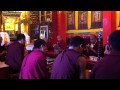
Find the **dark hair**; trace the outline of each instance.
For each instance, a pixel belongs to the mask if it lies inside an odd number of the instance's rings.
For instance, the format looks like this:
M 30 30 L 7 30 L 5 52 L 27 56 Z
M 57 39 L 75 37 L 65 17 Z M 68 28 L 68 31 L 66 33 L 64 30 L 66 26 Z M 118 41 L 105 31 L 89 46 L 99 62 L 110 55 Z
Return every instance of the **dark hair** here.
M 74 46 L 75 47 L 80 45 L 81 43 L 84 47 L 85 46 L 85 42 L 83 38 L 79 36 L 76 36 L 70 39 L 69 47 L 70 46 Z
M 25 39 L 25 35 L 23 34 L 17 34 L 17 36 L 16 40 L 18 41 L 22 39 Z
M 45 41 L 41 39 L 37 39 L 34 43 L 34 48 L 38 48 L 42 45 L 44 45 L 45 47 L 46 43 Z
M 95 34 L 91 34 L 90 37 L 95 37 L 93 38 L 97 39 L 97 36 Z
M 112 49 L 117 50 L 119 50 L 120 52 L 120 31 L 118 30 L 116 30 L 109 35 L 109 40 L 108 38 L 109 43 L 112 47 Z

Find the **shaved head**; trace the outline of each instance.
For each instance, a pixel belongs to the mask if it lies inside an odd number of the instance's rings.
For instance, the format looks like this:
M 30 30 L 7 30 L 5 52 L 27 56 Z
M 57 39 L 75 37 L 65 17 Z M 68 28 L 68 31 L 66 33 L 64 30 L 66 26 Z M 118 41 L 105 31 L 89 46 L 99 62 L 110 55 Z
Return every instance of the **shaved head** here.
M 58 35 L 57 38 L 58 41 L 62 41 L 62 36 L 60 35 Z

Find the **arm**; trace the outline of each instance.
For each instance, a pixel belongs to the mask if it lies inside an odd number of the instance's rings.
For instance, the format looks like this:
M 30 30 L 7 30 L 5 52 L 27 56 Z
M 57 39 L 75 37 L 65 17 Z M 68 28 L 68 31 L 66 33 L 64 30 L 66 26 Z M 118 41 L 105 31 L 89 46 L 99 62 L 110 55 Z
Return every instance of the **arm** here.
M 82 56 L 78 58 L 78 64 L 81 72 L 80 73 L 80 79 L 86 79 L 86 66 L 87 62 L 85 57 Z
M 24 48 L 22 47 L 17 47 L 16 50 L 18 52 L 15 52 L 16 57 L 15 55 L 15 61 L 18 66 L 18 69 L 22 68 L 21 67 L 22 62 L 24 58 Z
M 4 55 L 6 53 L 5 49 L 4 51 L 0 52 L 0 56 Z
M 97 55 L 97 51 L 90 47 L 90 50 Z
M 106 44 L 104 54 L 109 55 L 111 51 L 109 46 Z
M 47 59 L 46 61 L 45 57 L 39 57 L 36 65 L 37 72 L 39 76 L 38 77 L 42 79 L 48 79 L 49 77 L 49 75 L 47 67 Z

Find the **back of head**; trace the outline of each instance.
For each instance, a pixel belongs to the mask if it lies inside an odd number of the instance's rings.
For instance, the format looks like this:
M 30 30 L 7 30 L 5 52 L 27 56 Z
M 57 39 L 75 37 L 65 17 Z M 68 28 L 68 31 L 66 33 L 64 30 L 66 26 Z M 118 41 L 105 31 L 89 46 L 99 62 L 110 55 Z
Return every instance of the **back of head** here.
M 17 36 L 16 40 L 18 41 L 24 39 L 25 41 L 25 35 L 23 34 L 17 34 Z
M 109 35 L 109 40 L 108 38 L 109 43 L 112 47 L 112 49 L 119 51 L 120 51 L 120 30 L 116 30 Z
M 84 47 L 85 43 L 85 42 L 83 38 L 79 36 L 77 36 L 73 37 L 70 41 L 69 46 L 73 46 L 76 47 L 80 45 L 81 43 Z
M 41 45 L 44 45 L 45 47 L 46 43 L 43 39 L 37 39 L 34 43 L 34 50 L 36 48 L 40 48 Z

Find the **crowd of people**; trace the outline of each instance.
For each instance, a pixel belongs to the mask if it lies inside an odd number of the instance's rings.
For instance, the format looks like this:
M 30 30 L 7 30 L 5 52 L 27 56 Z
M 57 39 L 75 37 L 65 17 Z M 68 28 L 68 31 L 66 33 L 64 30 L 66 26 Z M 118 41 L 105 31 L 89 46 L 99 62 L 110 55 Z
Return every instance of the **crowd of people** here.
M 5 64 L 9 65 L 9 73 L 12 74 L 18 73 L 17 79 L 22 79 L 119 79 L 120 77 L 119 64 L 120 64 L 119 60 L 120 56 L 120 42 L 119 44 L 120 38 L 120 31 L 118 30 L 117 30 L 113 32 L 108 36 L 108 40 L 106 44 L 106 45 L 101 47 L 101 55 L 102 59 L 96 62 L 90 73 L 89 77 L 86 77 L 86 75 L 87 59 L 91 56 L 98 57 L 98 38 L 95 34 L 90 35 L 90 42 L 86 44 L 85 39 L 79 36 L 76 36 L 70 39 L 68 46 L 64 40 L 63 40 L 61 35 L 59 35 L 55 38 L 57 38 L 57 42 L 56 43 L 52 43 L 51 39 L 43 38 L 45 39 L 38 39 L 33 42 L 34 46 L 33 50 L 29 53 L 25 54 L 25 35 L 23 34 L 17 34 L 16 41 L 15 41 L 9 45 L 5 46 L 7 45 L 0 46 L 0 60 L 5 62 Z M 47 67 L 47 62 L 46 58 L 49 51 L 53 51 L 57 55 L 52 65 L 52 69 L 50 73 Z M 2 41 L 2 37 L 0 37 L 0 45 Z

